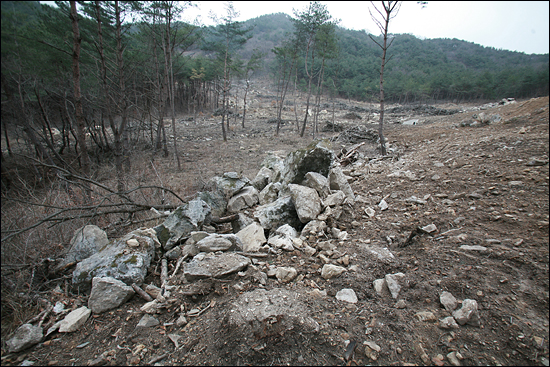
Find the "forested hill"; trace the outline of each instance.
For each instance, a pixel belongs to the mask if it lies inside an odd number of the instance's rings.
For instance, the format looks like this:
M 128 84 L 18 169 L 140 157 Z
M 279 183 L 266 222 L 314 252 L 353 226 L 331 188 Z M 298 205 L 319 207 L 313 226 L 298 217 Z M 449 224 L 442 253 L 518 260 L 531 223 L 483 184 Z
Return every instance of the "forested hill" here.
M 385 86 L 386 98 L 403 102 L 430 99 L 495 99 L 507 97 L 521 98 L 548 95 L 549 89 L 549 55 L 527 54 L 481 46 L 475 43 L 454 39 L 420 39 L 408 34 L 396 34 L 394 42 L 388 52 L 393 56 L 386 69 L 385 76 Z M 336 33 L 338 40 L 340 52 L 339 58 L 330 62 L 325 73 L 326 80 L 335 79 L 340 95 L 356 99 L 377 99 L 381 50 L 370 38 L 366 32 L 350 30 L 338 27 Z M 274 61 L 274 55 L 270 50 L 281 43 L 284 37 L 294 31 L 291 19 L 287 14 L 278 13 L 259 17 L 243 22 L 247 26 L 254 25 L 253 38 L 249 40 L 242 52 L 242 57 L 248 57 L 254 48 L 258 48 L 268 54 L 267 61 Z
M 549 95 L 549 54 L 533 55 L 491 48 L 455 39 L 419 39 L 409 34 L 396 34 L 388 53 L 392 57 L 385 69 L 384 80 L 386 100 L 403 103 L 442 100 L 494 100 L 504 98 L 526 98 Z M 57 9 L 35 2 L 16 2 L 2 1 L 2 72 L 25 73 L 28 69 L 31 74 L 55 75 L 69 71 L 70 59 L 59 53 L 60 49 L 70 55 L 70 23 L 67 15 Z M 324 93 L 360 100 L 377 100 L 379 91 L 380 49 L 366 32 L 335 27 L 337 57 L 325 61 L 322 85 Z M 175 79 L 182 85 L 189 85 L 189 81 L 211 82 L 222 78 L 223 66 L 215 57 L 216 51 L 203 51 L 218 27 L 196 28 L 188 24 L 174 22 L 172 32 L 189 32 L 187 40 L 177 47 L 182 51 L 174 55 Z M 255 71 L 253 75 L 268 75 L 276 79 L 280 69 L 272 49 L 280 46 L 295 32 L 291 16 L 281 13 L 259 16 L 243 22 L 242 27 L 252 27 L 251 37 L 239 52 L 240 58 L 245 61 L 251 58 L 255 49 L 264 52 L 263 69 Z M 150 45 L 156 40 L 150 33 L 150 25 L 126 24 L 122 42 L 129 47 L 124 50 L 128 69 L 135 76 L 151 72 L 153 61 L 158 62 L 159 73 L 163 72 L 163 55 Z M 88 56 L 96 53 L 97 26 L 86 12 L 82 12 L 83 69 L 95 74 L 96 63 Z M 299 88 L 305 88 L 306 78 L 301 58 L 297 72 Z M 112 14 L 104 31 L 113 33 Z M 232 77 L 242 77 L 242 70 L 233 72 Z M 18 60 L 22 59 L 27 66 L 22 68 Z M 112 34 L 107 42 L 115 42 Z M 320 70 L 317 64 L 313 69 Z M 158 53 L 156 60 L 152 55 Z M 322 62 L 318 57 L 316 63 Z

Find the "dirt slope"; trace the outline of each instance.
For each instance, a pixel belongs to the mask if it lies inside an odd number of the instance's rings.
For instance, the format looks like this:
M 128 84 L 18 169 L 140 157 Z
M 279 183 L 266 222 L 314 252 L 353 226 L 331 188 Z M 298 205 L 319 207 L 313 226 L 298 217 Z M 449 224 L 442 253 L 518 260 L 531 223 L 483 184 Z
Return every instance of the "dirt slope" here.
M 487 115 L 500 114 L 502 122 L 474 127 L 460 127 L 480 110 L 445 116 L 406 116 L 421 119 L 418 126 L 391 124 L 386 127 L 386 136 L 394 153 L 392 159 L 381 159 L 372 141 L 361 147 L 361 152 L 371 159 L 370 163 L 348 170 L 358 200 L 333 226 L 348 231 L 348 238 L 338 244 L 338 253 L 349 255 L 349 265 L 357 267 L 328 282 L 320 277 L 321 259 L 298 252 L 261 259 L 256 268 L 266 272 L 266 264 L 296 267 L 302 279 L 285 285 L 270 277 L 264 288 L 268 290 L 281 287 L 294 291 L 320 326 L 315 334 L 297 325 L 291 330 L 271 329 L 251 339 L 228 323 L 227 312 L 240 295 L 259 287 L 252 270 L 206 286 L 205 295 L 182 296 L 156 316 L 161 325 L 143 330 L 134 328 L 142 315 L 138 308 L 145 302 L 136 296 L 117 310 L 91 317 L 81 330 L 70 334 L 56 334 L 48 340 L 24 352 L 8 355 L 2 350 L 2 365 L 19 365 L 25 360 L 41 365 L 133 364 L 184 365 L 345 365 L 422 365 L 426 364 L 449 365 L 456 362 L 447 354 L 455 352 L 461 365 L 548 365 L 549 315 L 548 245 L 549 120 L 548 96 L 484 110 Z M 222 143 L 219 125 L 212 118 L 181 124 L 185 173 L 178 173 L 165 162 L 161 162 L 168 185 L 174 185 L 183 178 L 199 182 L 228 171 L 238 171 L 252 179 L 268 151 L 288 152 L 307 145 L 310 140 L 297 137 L 292 124 L 286 124 L 279 137 L 273 137 L 274 125 L 267 123 L 270 109 L 258 107 L 251 114 L 246 130 L 236 125 L 227 143 Z M 460 301 L 474 298 L 479 306 L 480 326 L 465 325 L 449 330 L 440 328 L 438 320 L 450 315 L 439 303 L 441 291 L 449 291 Z M 373 281 L 395 272 L 405 273 L 405 284 L 397 300 L 378 296 L 373 288 Z M 47 296 L 51 302 L 65 301 L 69 308 L 88 303 L 86 297 L 52 292 Z M 333 296 L 343 288 L 354 288 L 359 300 L 355 305 L 339 301 Z M 204 309 L 200 316 L 188 318 L 189 323 L 181 329 L 174 324 L 181 310 Z M 381 260 L 367 250 L 374 245 L 388 248 L 396 258 Z M 430 235 L 420 233 L 407 243 L 412 230 L 434 223 L 438 230 Z M 147 282 L 159 285 L 159 268 L 152 266 Z M 420 321 L 416 313 L 430 311 L 437 317 L 435 321 Z M 344 355 L 349 340 L 357 344 L 347 362 Z M 178 350 L 168 334 L 180 334 Z M 388 204 L 388 210 L 381 211 L 378 205 L 383 198 Z M 424 204 L 408 201 L 412 196 L 425 200 Z M 364 211 L 369 207 L 376 211 L 372 218 Z M 322 137 L 335 137 L 339 133 L 321 133 Z M 469 250 L 463 245 L 478 246 L 478 250 Z M 342 144 L 337 142 L 334 150 L 338 152 Z M 338 117 L 347 111 L 337 111 Z

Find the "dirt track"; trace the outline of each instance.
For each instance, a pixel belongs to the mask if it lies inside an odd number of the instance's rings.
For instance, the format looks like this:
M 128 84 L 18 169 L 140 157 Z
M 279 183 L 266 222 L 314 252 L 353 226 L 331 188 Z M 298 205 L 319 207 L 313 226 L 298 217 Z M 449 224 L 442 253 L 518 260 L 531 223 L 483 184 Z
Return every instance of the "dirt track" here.
M 486 114 L 499 114 L 503 121 L 477 127 L 460 127 L 461 122 L 470 120 L 475 111 L 447 116 L 419 117 L 421 124 L 414 126 L 388 124 L 386 134 L 395 159 L 379 159 L 372 141 L 363 146 L 361 152 L 372 159 L 370 163 L 347 170 L 358 201 L 333 226 L 348 231 L 348 239 L 338 244 L 337 251 L 349 254 L 349 265 L 357 267 L 328 282 L 320 276 L 321 259 L 299 252 L 267 258 L 267 264 L 295 267 L 303 279 L 283 286 L 270 277 L 264 289 L 283 287 L 293 291 L 307 305 L 309 314 L 321 327 L 318 333 L 310 333 L 299 328 L 264 335 L 255 340 L 244 340 L 239 330 L 233 330 L 226 324 L 226 311 L 241 293 L 259 288 L 252 270 L 215 284 L 209 294 L 184 297 L 156 316 L 161 325 L 138 332 L 134 327 L 141 317 L 139 308 L 144 302 L 137 297 L 116 310 L 91 318 L 80 331 L 69 334 L 59 334 L 35 347 L 2 360 L 2 365 L 18 365 L 25 359 L 40 365 L 84 365 L 107 353 L 102 363 L 114 365 L 136 364 L 145 365 L 155 357 L 167 353 L 159 365 L 281 365 L 343 365 L 346 346 L 349 340 L 358 343 L 348 364 L 393 365 L 450 365 L 449 353 L 457 351 L 461 365 L 548 365 L 549 315 L 548 245 L 549 121 L 548 96 L 485 110 Z M 257 107 L 250 115 L 246 130 L 236 125 L 227 143 L 221 142 L 221 129 L 213 118 L 181 124 L 181 149 L 184 153 L 184 173 L 177 172 L 169 161 L 156 160 L 168 186 L 178 188 L 178 181 L 195 182 L 197 190 L 205 179 L 230 171 L 236 171 L 252 179 L 268 151 L 288 152 L 307 145 L 311 139 L 299 139 L 291 124 L 286 124 L 279 137 L 273 137 L 274 125 L 267 123 L 269 108 Z M 450 315 L 439 303 L 441 291 L 449 291 L 460 301 L 474 298 L 479 306 L 480 327 L 465 325 L 451 331 L 440 328 L 437 320 Z M 404 300 L 404 308 L 396 307 L 396 299 L 378 296 L 373 288 L 373 281 L 395 272 L 405 273 L 405 285 L 398 298 Z M 180 309 L 204 308 L 215 301 L 213 306 L 181 329 L 173 324 Z M 52 303 L 63 299 L 69 308 L 87 302 L 87 298 L 53 293 L 49 296 Z M 334 295 L 342 288 L 354 288 L 359 300 L 355 305 L 336 300 Z M 388 247 L 395 259 L 380 261 L 368 251 L 369 246 Z M 406 243 L 411 231 L 430 224 L 437 226 L 436 233 L 417 235 L 410 243 Z M 435 322 L 419 321 L 416 313 L 430 311 L 437 317 Z M 167 334 L 181 334 L 177 351 Z M 153 266 L 147 282 L 158 283 L 159 278 Z M 374 342 L 381 350 L 365 349 L 364 342 Z M 483 246 L 483 250 L 466 250 L 462 245 Z M 389 208 L 381 212 L 378 205 L 384 198 Z M 412 196 L 425 200 L 424 204 L 407 201 Z M 376 211 L 372 218 L 364 211 L 368 206 Z M 266 263 L 259 262 L 256 268 L 266 272 Z M 429 358 L 423 361 L 418 342 Z M 335 136 L 339 133 L 321 133 L 322 137 Z M 333 149 L 338 152 L 342 144 L 336 143 Z

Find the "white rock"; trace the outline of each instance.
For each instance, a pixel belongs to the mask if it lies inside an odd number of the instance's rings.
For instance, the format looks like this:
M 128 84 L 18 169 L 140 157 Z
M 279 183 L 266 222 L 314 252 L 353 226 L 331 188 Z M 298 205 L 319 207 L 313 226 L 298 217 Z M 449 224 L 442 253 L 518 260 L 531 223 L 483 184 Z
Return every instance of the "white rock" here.
M 60 325 L 59 332 L 73 332 L 78 330 L 87 320 L 91 313 L 91 311 L 87 306 L 83 306 L 77 309 L 76 309 L 71 312 L 62 320 Z
M 340 275 L 347 270 L 346 269 L 346 268 L 339 266 L 331 264 L 325 264 L 322 269 L 321 274 L 322 277 L 327 280 L 336 277 Z
M 243 252 L 258 252 L 261 246 L 266 243 L 266 239 L 263 228 L 258 222 L 254 222 L 247 226 L 237 233 L 236 232 L 236 236 L 240 238 L 243 243 Z
M 440 302 L 444 307 L 447 311 L 451 312 L 455 310 L 458 305 L 458 303 L 456 299 L 450 292 L 445 291 L 441 293 L 440 298 Z
M 390 274 L 386 274 L 385 278 L 387 286 L 391 294 L 394 299 L 398 299 L 397 298 L 401 289 L 401 285 L 400 284 L 401 280 L 405 277 L 405 274 L 398 272 L 400 273 Z
M 478 308 L 477 301 L 470 299 L 464 299 L 462 305 L 462 307 L 452 313 L 453 316 L 458 323 L 458 324 L 463 325 L 467 323 L 474 326 L 479 326 L 480 324 L 479 316 L 477 312 Z
M 291 267 L 278 267 L 276 271 L 276 278 L 282 283 L 287 283 L 293 280 L 297 275 L 297 271 L 295 268 Z
M 378 295 L 382 297 L 390 296 L 390 293 L 386 283 L 386 280 L 382 278 L 383 279 L 377 279 L 373 281 L 373 287 Z
M 365 210 L 365 212 L 369 217 L 373 217 L 375 214 L 375 210 L 373 208 L 369 207 L 368 206 Z
M 288 185 L 290 191 L 291 197 L 297 212 L 299 218 L 302 223 L 306 223 L 316 218 L 321 212 L 321 200 L 316 190 L 309 187 L 293 184 Z
M 452 316 L 449 316 L 439 320 L 439 327 L 443 328 L 444 329 L 458 329 L 459 327 L 455 320 Z
M 336 295 L 336 299 L 350 303 L 356 304 L 358 301 L 356 294 L 353 289 L 347 289 L 347 288 L 339 291 Z

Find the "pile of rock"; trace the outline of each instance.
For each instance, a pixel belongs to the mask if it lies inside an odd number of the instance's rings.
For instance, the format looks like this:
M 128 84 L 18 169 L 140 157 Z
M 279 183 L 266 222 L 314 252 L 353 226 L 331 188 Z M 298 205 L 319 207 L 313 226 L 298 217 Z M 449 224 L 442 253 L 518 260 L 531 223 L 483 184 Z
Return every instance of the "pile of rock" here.
M 55 331 L 68 332 L 77 330 L 88 318 L 91 312 L 101 313 L 120 306 L 136 293 L 149 301 L 140 309 L 146 314 L 154 313 L 169 301 L 180 285 L 170 282 L 181 268 L 185 283 L 199 282 L 203 279 L 218 278 L 242 271 L 251 265 L 256 270 L 258 282 L 264 285 L 268 277 L 274 277 L 281 283 L 287 283 L 301 276 L 295 268 L 270 266 L 265 262 L 265 273 L 252 263 L 265 256 L 300 251 L 307 256 L 317 255 L 325 262 L 320 275 L 327 280 L 346 272 L 350 257 L 339 253 L 331 238 L 337 241 L 344 241 L 348 234 L 332 226 L 355 201 L 355 196 L 327 141 L 319 141 L 301 150 L 293 151 L 284 159 L 271 155 L 265 159 L 257 175 L 252 181 L 233 172 L 209 179 L 205 191 L 198 193 L 196 198 L 178 208 L 167 217 L 164 223 L 154 228 L 141 228 L 117 239 L 109 240 L 103 231 L 94 226 L 86 226 L 76 232 L 63 265 L 78 262 L 71 279 L 75 291 L 90 292 L 88 304 L 73 311 L 47 331 L 46 336 Z M 8 343 L 11 352 L 19 351 L 38 343 L 43 337 L 42 326 L 24 325 Z M 143 284 L 149 268 L 155 257 L 160 257 L 165 265 L 169 261 L 177 262 L 172 276 L 161 274 L 161 288 Z M 228 214 L 233 215 L 232 234 L 216 233 L 212 220 Z M 348 290 L 338 296 L 350 302 L 357 302 L 357 297 Z M 342 266 L 332 264 L 334 259 Z M 321 235 L 325 241 L 318 241 Z

